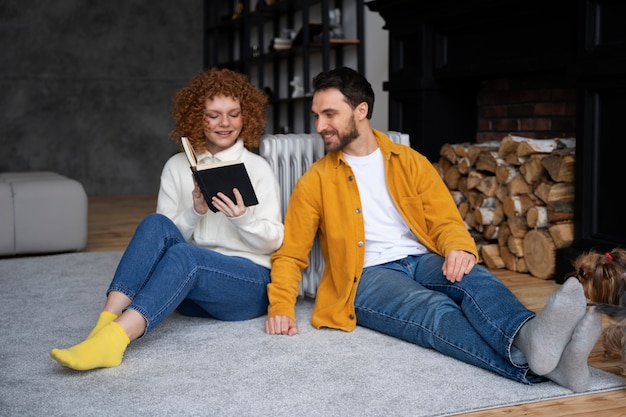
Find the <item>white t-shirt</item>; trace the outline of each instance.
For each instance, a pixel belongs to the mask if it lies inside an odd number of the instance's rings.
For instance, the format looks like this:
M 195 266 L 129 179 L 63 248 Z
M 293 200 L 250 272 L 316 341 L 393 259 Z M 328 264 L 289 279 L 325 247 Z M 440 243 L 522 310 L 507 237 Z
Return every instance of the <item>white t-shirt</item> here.
M 380 149 L 378 149 L 369 155 L 360 157 L 349 155 L 344 153 L 344 157 L 351 167 L 356 178 L 360 195 L 365 228 L 366 248 L 364 267 L 376 265 L 403 258 L 410 255 L 424 254 L 428 251 L 411 231 L 393 203 L 387 188 L 384 167 L 384 163 Z

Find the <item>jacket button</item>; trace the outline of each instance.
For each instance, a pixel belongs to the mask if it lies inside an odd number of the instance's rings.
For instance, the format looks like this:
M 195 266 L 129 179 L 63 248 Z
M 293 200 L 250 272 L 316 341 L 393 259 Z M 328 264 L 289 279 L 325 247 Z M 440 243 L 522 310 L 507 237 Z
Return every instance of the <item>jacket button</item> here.
M 351 181 L 353 181 L 354 178 L 351 174 L 349 177 L 348 175 L 348 180 Z
M 352 321 L 353 320 L 355 319 L 355 315 L 354 314 L 350 314 L 349 317 Z
M 360 241 L 359 240 L 358 245 L 359 247 L 363 247 L 364 246 L 364 242 Z
M 357 214 L 360 214 L 361 212 L 360 208 L 357 208 L 356 211 Z

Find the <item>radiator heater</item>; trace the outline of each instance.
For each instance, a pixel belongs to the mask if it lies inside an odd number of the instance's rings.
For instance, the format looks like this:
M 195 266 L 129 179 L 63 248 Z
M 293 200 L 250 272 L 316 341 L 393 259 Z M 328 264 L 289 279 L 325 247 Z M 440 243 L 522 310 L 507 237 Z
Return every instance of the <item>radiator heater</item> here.
M 313 133 L 309 134 L 286 134 L 264 135 L 259 145 L 259 154 L 266 159 L 272 168 L 278 180 L 281 191 L 281 197 L 282 213 L 284 218 L 291 193 L 297 181 L 312 163 L 324 155 L 324 144 L 319 134 Z M 324 262 L 317 237 L 309 256 L 309 265 L 303 272 L 300 288 L 300 296 L 306 296 L 314 298 L 324 267 Z M 394 142 L 410 146 L 409 135 L 391 131 L 387 133 Z

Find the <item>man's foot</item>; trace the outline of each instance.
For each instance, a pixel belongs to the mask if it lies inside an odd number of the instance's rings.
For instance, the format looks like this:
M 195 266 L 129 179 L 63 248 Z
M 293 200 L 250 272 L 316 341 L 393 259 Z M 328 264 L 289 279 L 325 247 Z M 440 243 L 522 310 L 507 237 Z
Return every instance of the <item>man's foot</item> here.
M 564 387 L 568 388 L 577 393 L 586 391 L 589 386 L 590 374 L 588 363 L 588 357 L 598 340 L 602 332 L 602 327 L 601 314 L 592 307 L 575 329 L 571 340 L 566 347 L 556 368 L 545 376 L 549 379 Z
M 558 364 L 564 350 L 571 338 L 575 328 L 585 314 L 586 310 L 586 299 L 582 285 L 575 277 L 571 277 L 554 293 L 550 296 L 542 311 L 522 326 L 514 340 L 514 344 L 524 355 L 532 372 L 538 375 L 544 375 L 554 370 Z

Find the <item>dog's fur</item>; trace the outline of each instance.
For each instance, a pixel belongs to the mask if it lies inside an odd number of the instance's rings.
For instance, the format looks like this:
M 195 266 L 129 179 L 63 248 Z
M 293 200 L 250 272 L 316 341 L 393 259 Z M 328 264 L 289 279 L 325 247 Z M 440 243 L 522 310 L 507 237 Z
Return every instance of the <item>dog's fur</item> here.
M 626 377 L 626 249 L 615 248 L 609 252 L 601 253 L 591 250 L 581 254 L 574 261 L 575 274 L 583 286 L 585 294 L 591 304 L 600 312 L 611 318 L 602 335 L 602 341 L 605 352 L 609 355 L 622 358 L 622 375 Z

